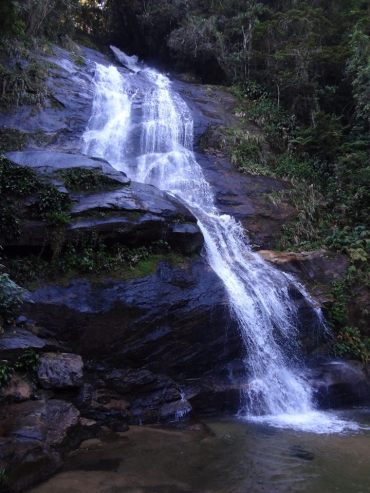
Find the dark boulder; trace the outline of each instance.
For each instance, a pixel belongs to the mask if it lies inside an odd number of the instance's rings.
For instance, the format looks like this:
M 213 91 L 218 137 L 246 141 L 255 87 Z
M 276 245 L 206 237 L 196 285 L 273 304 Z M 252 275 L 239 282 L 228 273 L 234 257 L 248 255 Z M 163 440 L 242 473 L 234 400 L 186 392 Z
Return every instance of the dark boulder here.
M 310 377 L 318 405 L 324 408 L 334 408 L 365 404 L 370 403 L 370 378 L 363 364 L 357 361 L 328 360 L 320 362 L 313 367 Z
M 61 389 L 78 387 L 82 385 L 83 377 L 83 362 L 81 356 L 69 353 L 44 353 L 40 359 L 37 371 L 38 380 L 41 386 L 45 389 Z
M 40 337 L 29 330 L 25 328 L 16 327 L 7 329 L 4 333 L 0 335 L 0 359 L 7 360 L 16 360 L 26 350 L 43 351 L 60 349 L 61 347 L 57 342 L 44 337 Z
M 78 445 L 80 439 L 78 433 L 79 425 L 79 412 L 72 404 L 59 400 L 49 400 L 45 401 L 31 401 L 15 404 L 4 405 L 0 407 L 0 469 L 7 470 L 7 483 L 12 491 L 23 491 L 35 483 L 47 478 L 61 465 L 63 453 L 73 444 Z
M 0 388 L 0 398 L 6 402 L 22 402 L 30 399 L 33 397 L 35 388 L 34 384 L 25 376 L 18 373 L 14 373 L 10 378 L 9 382 L 4 386 Z
M 83 415 L 109 427 L 116 431 L 121 431 L 128 423 L 132 424 L 155 423 L 173 420 L 191 412 L 191 405 L 184 397 L 179 384 L 164 374 L 158 374 L 142 369 L 110 369 L 96 363 L 95 371 L 87 377 L 87 381 L 81 389 L 76 404 Z M 94 368 L 94 364 L 90 361 L 90 370 Z

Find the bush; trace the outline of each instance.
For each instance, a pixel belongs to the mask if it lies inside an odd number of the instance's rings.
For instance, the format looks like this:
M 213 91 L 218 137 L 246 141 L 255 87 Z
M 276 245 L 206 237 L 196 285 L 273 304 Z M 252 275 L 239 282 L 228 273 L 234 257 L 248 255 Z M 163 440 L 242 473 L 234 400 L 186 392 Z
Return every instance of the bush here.
M 235 130 L 228 133 L 228 145 L 231 149 L 231 160 L 233 164 L 236 164 L 239 170 L 247 173 L 256 174 L 264 174 L 268 171 L 264 165 L 264 159 L 262 151 L 262 144 L 260 139 L 246 131 L 242 130 Z

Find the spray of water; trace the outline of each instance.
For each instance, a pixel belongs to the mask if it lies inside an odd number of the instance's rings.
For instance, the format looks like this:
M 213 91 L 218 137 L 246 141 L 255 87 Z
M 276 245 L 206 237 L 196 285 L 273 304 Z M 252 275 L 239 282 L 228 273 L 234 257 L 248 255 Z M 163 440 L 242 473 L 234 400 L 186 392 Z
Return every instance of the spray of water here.
M 321 432 L 341 431 L 345 423 L 313 410 L 311 387 L 303 374 L 298 343 L 296 305 L 290 297 L 291 288 L 298 290 L 316 313 L 318 323 L 321 323 L 321 313 L 302 286 L 292 277 L 273 268 L 252 250 L 240 224 L 232 217 L 218 213 L 211 187 L 207 182 L 193 152 L 193 120 L 191 112 L 184 100 L 173 90 L 170 79 L 153 69 L 141 66 L 115 48 L 117 59 L 130 64 L 130 72 L 96 64 L 95 81 L 95 93 L 92 115 L 83 138 L 85 153 L 107 159 L 115 167 L 124 171 L 134 180 L 151 184 L 179 198 L 192 210 L 204 235 L 208 261 L 215 272 L 222 280 L 228 294 L 231 310 L 238 323 L 246 348 L 245 367 L 250 379 L 244 393 L 240 414 L 250 419 L 263 420 L 278 426 L 288 426 Z

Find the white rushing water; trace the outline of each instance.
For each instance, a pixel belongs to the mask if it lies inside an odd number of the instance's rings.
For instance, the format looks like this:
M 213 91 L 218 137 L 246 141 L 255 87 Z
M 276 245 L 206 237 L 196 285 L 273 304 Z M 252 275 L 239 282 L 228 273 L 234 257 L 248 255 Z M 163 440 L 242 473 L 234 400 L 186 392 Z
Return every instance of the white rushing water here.
M 229 297 L 231 310 L 238 323 L 246 348 L 245 365 L 249 379 L 240 414 L 249 419 L 262 420 L 278 426 L 296 427 L 303 430 L 320 432 L 341 431 L 347 424 L 331 416 L 314 410 L 311 387 L 305 378 L 299 359 L 296 305 L 290 297 L 291 288 L 298 290 L 316 312 L 317 320 L 321 323 L 321 314 L 300 284 L 290 276 L 275 269 L 253 252 L 241 226 L 233 217 L 219 213 L 215 205 L 213 193 L 193 153 L 193 120 L 191 112 L 184 100 L 173 89 L 170 79 L 153 69 L 138 65 L 137 60 L 124 54 L 115 48 L 113 53 L 131 69 L 126 72 L 113 66 L 96 65 L 95 80 L 95 93 L 92 116 L 83 137 L 85 153 L 107 159 L 115 167 L 126 172 L 133 180 L 154 185 L 181 199 L 193 212 L 204 235 L 208 260 L 215 273 L 222 279 Z

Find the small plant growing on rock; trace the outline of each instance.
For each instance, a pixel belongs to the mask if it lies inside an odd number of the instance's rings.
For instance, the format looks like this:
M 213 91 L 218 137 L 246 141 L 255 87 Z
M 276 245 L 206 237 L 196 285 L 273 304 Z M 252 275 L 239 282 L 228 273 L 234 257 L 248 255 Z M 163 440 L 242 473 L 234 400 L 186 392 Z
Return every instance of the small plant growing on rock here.
M 38 354 L 33 349 L 27 350 L 19 357 L 14 366 L 15 370 L 22 372 L 34 373 L 39 365 L 40 358 Z
M 5 468 L 0 468 L 0 486 L 5 486 L 7 484 L 8 480 L 8 474 Z
M 0 329 L 3 328 L 4 323 L 12 321 L 16 316 L 19 308 L 23 300 L 23 296 L 24 292 L 23 289 L 10 279 L 9 275 L 5 273 L 0 274 Z
M 11 363 L 8 361 L 4 360 L 0 362 L 0 388 L 5 387 L 9 382 L 14 372 L 18 372 L 24 374 L 28 374 L 33 378 L 35 377 L 35 373 L 39 365 L 40 358 L 38 354 L 32 349 L 28 349 L 21 354 L 15 362 Z
M 39 198 L 37 206 L 37 210 L 41 217 L 47 220 L 51 217 L 52 214 L 58 213 L 62 213 L 69 209 L 70 205 L 70 200 L 67 195 L 61 192 L 53 186 L 45 186 L 43 190 L 39 194 Z
M 6 361 L 2 361 L 1 363 L 0 361 L 0 388 L 6 386 L 9 381 L 14 371 L 10 364 Z
M 84 192 L 105 190 L 108 188 L 116 188 L 122 186 L 121 184 L 116 181 L 111 179 L 103 174 L 99 169 L 75 168 L 63 170 L 58 173 L 64 181 L 65 185 L 69 190 L 77 192 Z

